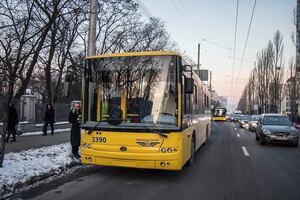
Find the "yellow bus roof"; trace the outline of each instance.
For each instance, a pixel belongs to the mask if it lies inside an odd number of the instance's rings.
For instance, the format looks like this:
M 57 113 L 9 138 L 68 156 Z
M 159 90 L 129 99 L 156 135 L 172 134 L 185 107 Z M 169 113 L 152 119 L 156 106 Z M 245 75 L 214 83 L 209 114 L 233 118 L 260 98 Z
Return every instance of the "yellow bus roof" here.
M 177 53 L 173 52 L 155 51 L 146 51 L 142 52 L 137 52 L 119 53 L 107 54 L 91 56 L 86 57 L 85 59 L 91 59 L 102 58 L 119 57 L 139 56 L 171 56 L 178 55 Z

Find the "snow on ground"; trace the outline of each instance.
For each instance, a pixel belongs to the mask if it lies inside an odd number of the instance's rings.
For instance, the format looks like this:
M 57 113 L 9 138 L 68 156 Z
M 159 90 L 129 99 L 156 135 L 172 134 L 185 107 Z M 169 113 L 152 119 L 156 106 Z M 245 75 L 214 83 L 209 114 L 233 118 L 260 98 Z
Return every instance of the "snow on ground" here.
M 27 121 L 23 121 L 18 124 L 26 124 L 30 122 Z M 2 123 L 1 121 L 0 126 L 3 126 L 3 122 Z
M 63 121 L 61 122 L 57 122 L 53 124 L 55 125 L 62 125 L 69 124 L 69 122 L 67 121 Z M 42 127 L 43 125 L 43 123 L 39 123 L 41 124 L 36 124 L 36 127 Z
M 56 145 L 35 149 L 32 149 L 16 153 L 11 153 L 5 154 L 5 159 L 3 163 L 3 167 L 0 170 L 0 196 L 5 195 L 3 194 L 11 193 L 27 185 L 33 184 L 35 182 L 48 177 L 51 176 L 60 174 L 71 166 L 78 164 L 78 161 L 74 160 L 70 153 L 71 149 L 70 143 L 66 143 L 62 144 Z
M 38 135 L 42 135 L 43 133 L 42 131 L 39 131 L 35 132 L 26 132 L 19 136 L 27 136 Z M 70 128 L 67 128 L 63 129 L 54 129 L 54 134 L 57 133 L 66 132 L 70 132 L 71 129 Z M 51 132 L 51 130 L 48 130 L 47 133 L 50 134 Z

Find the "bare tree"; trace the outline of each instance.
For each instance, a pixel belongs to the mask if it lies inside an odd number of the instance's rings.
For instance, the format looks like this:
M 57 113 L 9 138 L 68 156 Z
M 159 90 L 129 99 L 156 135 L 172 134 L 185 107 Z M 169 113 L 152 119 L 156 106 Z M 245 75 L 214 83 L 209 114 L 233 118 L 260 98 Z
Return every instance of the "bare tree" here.
M 272 40 L 269 41 L 267 46 L 259 52 L 257 54 L 257 60 L 255 66 L 250 75 L 249 80 L 247 86 L 247 99 L 246 103 L 248 112 L 251 112 L 251 109 L 253 109 L 254 104 L 258 104 L 259 108 L 259 113 L 272 112 L 278 112 L 281 108 L 281 104 L 283 96 L 283 78 L 284 74 L 283 59 L 283 47 L 282 36 L 280 31 L 276 31 Z M 242 97 L 241 95 L 240 105 L 244 105 L 245 94 L 244 92 Z
M 290 67 L 289 71 L 290 71 L 288 80 L 286 82 L 286 88 L 288 100 L 289 104 L 291 108 L 291 117 L 293 121 L 296 120 L 296 119 L 298 115 L 298 108 L 297 99 L 299 99 L 298 93 L 299 89 L 299 85 L 297 84 L 296 73 L 296 66 L 292 57 L 289 62 L 289 67 Z
M 283 38 L 279 30 L 277 30 L 273 38 L 273 43 L 272 48 L 273 46 L 272 57 L 272 62 L 273 60 L 271 72 L 273 80 L 272 79 L 272 84 L 270 88 L 270 93 L 271 95 L 270 100 L 272 105 L 276 108 L 278 113 L 278 107 L 280 111 L 282 98 L 281 97 L 283 81 L 284 72 L 283 65 L 283 41 L 282 43 Z
M 247 102 L 248 88 L 248 84 L 247 84 L 244 89 L 238 103 L 237 109 L 241 111 L 243 112 L 241 113 L 247 113 Z
M 44 47 L 44 45 L 47 35 L 51 28 L 60 10 L 66 3 L 59 0 L 45 1 L 40 0 L 14 1 L 5 0 L 0 2 L 0 18 L 4 25 L 0 27 L 1 34 L 0 43 L 1 54 L 0 57 L 0 67 L 4 72 L 7 79 L 7 90 L 5 94 L 5 122 L 7 121 L 9 112 L 8 112 L 10 104 L 13 98 L 17 100 L 23 95 L 30 81 L 32 73 L 38 61 L 39 53 Z M 0 145 L 0 157 L 4 158 L 5 143 Z M 1 138 L 5 138 L 5 130 Z M 0 161 L 0 167 L 2 164 L 3 158 Z

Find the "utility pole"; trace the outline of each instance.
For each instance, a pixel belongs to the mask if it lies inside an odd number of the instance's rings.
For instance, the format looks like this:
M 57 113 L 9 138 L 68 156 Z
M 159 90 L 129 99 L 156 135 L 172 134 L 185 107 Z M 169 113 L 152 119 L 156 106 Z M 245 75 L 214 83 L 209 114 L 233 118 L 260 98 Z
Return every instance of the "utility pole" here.
M 97 0 L 90 0 L 90 15 L 89 24 L 88 43 L 88 55 L 86 56 L 92 56 L 96 54 L 96 28 L 97 10 Z M 88 85 L 88 104 L 91 105 L 93 101 L 93 95 L 96 88 L 96 84 L 94 82 L 89 80 Z M 92 114 L 91 106 L 89 106 L 88 109 L 88 115 L 87 119 L 90 120 L 91 120 L 91 112 Z M 82 83 L 84 84 L 85 82 L 83 79 Z M 84 88 L 85 86 L 83 85 L 82 87 Z M 83 78 L 84 80 L 84 75 Z
M 95 47 L 96 40 L 95 42 L 96 36 L 96 26 L 97 8 L 97 0 L 90 0 L 90 14 L 89 25 L 88 42 L 88 52 L 87 56 L 92 56 L 96 54 L 96 45 Z
M 211 93 L 212 87 L 212 71 L 210 71 L 210 78 L 209 89 Z
M 200 79 L 200 43 L 198 43 L 198 54 L 197 65 L 198 75 Z
M 300 98 L 299 88 L 300 76 L 300 43 L 299 45 L 300 37 L 299 29 L 300 23 L 300 0 L 297 0 L 297 4 L 296 21 L 296 41 L 296 65 L 295 82 L 296 82 L 295 84 L 297 88 L 296 87 L 297 94 L 295 94 L 295 98 L 294 102 L 298 102 Z M 300 108 L 299 103 L 295 103 L 295 107 L 296 107 L 294 111 L 297 117 L 299 116 L 300 112 Z

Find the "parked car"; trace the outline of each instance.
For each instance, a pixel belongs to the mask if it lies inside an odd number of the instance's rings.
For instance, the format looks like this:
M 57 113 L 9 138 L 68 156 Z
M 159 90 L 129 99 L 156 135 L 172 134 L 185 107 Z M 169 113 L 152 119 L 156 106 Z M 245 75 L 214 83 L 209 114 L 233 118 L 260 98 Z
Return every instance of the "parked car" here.
M 260 145 L 264 145 L 266 143 L 285 143 L 290 144 L 294 146 L 298 146 L 298 141 L 299 139 L 297 129 L 295 128 L 287 115 L 279 114 L 264 114 L 259 117 L 259 118 L 257 126 L 256 135 L 256 140 L 259 140 Z
M 250 116 L 248 115 L 242 115 L 239 119 L 238 121 L 240 128 L 248 128 L 248 124 L 250 120 Z
M 257 124 L 259 117 L 259 115 L 251 115 L 251 118 L 249 122 L 249 130 L 252 131 L 256 131 Z

